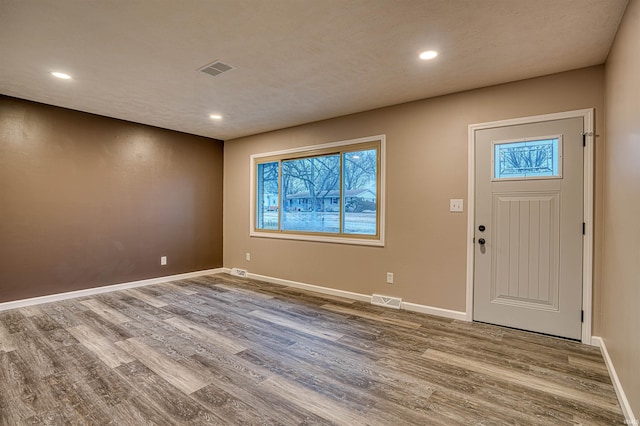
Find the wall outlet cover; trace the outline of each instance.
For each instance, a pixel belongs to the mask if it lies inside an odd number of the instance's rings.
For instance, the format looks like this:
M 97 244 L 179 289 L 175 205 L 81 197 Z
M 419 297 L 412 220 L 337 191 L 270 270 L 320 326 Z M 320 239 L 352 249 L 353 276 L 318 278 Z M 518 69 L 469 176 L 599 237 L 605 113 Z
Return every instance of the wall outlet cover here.
M 450 212 L 463 212 L 464 210 L 464 200 L 462 199 L 450 199 Z

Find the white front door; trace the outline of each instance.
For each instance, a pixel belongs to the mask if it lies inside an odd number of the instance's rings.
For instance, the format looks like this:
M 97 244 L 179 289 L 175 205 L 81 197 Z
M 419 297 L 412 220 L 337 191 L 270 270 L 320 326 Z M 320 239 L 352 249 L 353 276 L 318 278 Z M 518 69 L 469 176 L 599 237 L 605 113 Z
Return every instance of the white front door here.
M 475 130 L 475 210 L 474 296 L 473 320 L 575 339 L 581 338 L 583 225 L 583 117 L 564 119 Z

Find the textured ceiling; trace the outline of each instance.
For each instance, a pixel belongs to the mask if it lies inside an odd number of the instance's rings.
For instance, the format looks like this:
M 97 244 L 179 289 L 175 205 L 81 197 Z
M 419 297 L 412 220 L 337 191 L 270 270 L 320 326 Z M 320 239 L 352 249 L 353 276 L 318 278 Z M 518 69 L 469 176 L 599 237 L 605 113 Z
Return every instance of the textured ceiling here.
M 628 0 L 0 0 L 0 93 L 59 106 L 225 140 L 379 107 L 604 63 Z M 197 71 L 217 59 L 235 68 L 215 77 Z M 440 56 L 428 63 L 417 59 L 419 52 L 430 49 L 440 50 Z M 69 82 L 52 78 L 48 73 L 58 69 L 74 76 Z M 225 118 L 214 122 L 208 116 L 216 112 Z

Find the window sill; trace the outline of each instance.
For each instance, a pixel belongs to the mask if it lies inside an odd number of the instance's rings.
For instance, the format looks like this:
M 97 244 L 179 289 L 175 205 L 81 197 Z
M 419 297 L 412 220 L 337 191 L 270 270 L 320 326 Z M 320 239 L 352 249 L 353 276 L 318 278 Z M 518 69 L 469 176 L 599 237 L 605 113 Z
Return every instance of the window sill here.
M 384 238 L 355 238 L 317 235 L 305 235 L 289 233 L 250 231 L 250 237 L 291 240 L 315 242 L 331 243 L 353 245 L 369 246 L 384 247 Z

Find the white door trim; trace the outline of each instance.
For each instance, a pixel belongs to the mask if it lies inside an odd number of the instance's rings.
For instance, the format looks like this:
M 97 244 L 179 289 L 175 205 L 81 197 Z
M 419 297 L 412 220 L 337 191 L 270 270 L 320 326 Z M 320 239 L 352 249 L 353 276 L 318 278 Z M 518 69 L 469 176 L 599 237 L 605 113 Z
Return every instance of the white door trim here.
M 584 314 L 584 320 L 582 324 L 582 343 L 591 345 L 592 313 L 593 254 L 593 205 L 594 183 L 593 175 L 594 153 L 594 108 L 585 109 L 527 117 L 473 124 L 468 125 L 468 198 L 467 237 L 466 310 L 466 320 L 473 321 L 474 251 L 475 192 L 475 134 L 477 130 L 516 125 L 579 117 L 583 118 L 586 143 L 583 154 L 584 167 L 583 190 L 584 194 L 583 198 L 584 202 L 583 211 L 585 226 L 585 234 L 583 240 L 583 277 L 582 302 Z

